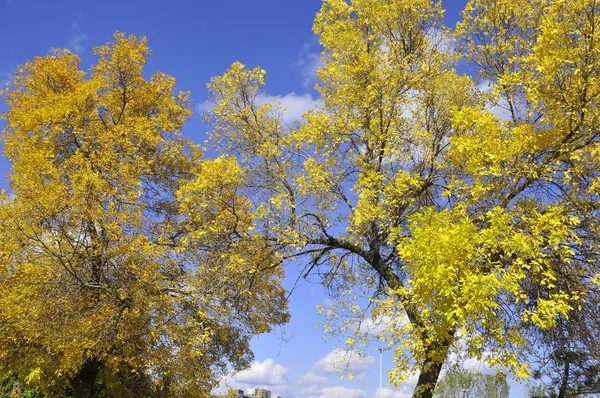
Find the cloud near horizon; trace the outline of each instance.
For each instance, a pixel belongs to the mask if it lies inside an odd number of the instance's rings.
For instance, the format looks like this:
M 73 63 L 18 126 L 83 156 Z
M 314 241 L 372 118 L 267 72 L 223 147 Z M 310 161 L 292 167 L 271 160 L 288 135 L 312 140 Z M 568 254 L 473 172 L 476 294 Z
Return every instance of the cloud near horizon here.
M 272 358 L 268 358 L 262 361 L 254 361 L 250 368 L 238 373 L 224 378 L 219 387 L 218 392 L 224 393 L 230 387 L 246 391 L 251 388 L 265 388 L 271 391 L 273 396 L 281 396 L 285 398 L 379 398 L 379 388 L 373 395 L 360 388 L 351 388 L 357 383 L 361 384 L 359 376 L 352 382 L 345 380 L 346 387 L 339 385 L 338 375 L 348 371 L 359 372 L 369 370 L 377 366 L 374 358 L 368 357 L 358 361 L 358 354 L 340 349 L 334 349 L 324 357 L 313 363 L 305 373 L 290 376 L 290 369 L 278 363 Z M 381 398 L 407 398 L 411 396 L 419 375 L 414 375 L 399 385 L 397 389 L 387 384 L 381 390 Z M 346 361 L 347 369 L 340 360 Z
M 256 385 L 275 386 L 289 384 L 289 380 L 286 375 L 290 371 L 280 364 L 276 364 L 274 360 L 269 357 L 262 362 L 258 361 L 254 361 L 249 369 L 240 372 L 233 376 L 233 379 L 238 382 Z
M 318 397 L 319 398 L 342 398 L 340 397 L 349 398 L 366 398 L 368 394 L 364 391 L 359 389 L 351 389 L 338 386 L 323 389 Z

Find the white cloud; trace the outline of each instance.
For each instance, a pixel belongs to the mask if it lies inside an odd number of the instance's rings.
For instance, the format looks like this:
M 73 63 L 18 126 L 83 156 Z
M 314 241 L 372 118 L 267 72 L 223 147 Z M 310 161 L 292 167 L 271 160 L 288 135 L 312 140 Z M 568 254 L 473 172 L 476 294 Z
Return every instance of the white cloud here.
M 367 371 L 375 366 L 375 361 L 373 357 L 369 357 L 361 358 L 356 352 L 340 349 L 335 349 L 326 356 L 322 358 L 313 365 L 311 369 L 318 372 L 340 374 L 338 373 Z
M 486 109 L 493 114 L 502 121 L 506 121 L 511 120 L 512 116 L 509 105 L 505 98 L 501 98 L 494 104 L 488 104 Z M 488 80 L 484 80 L 477 85 L 477 89 L 483 93 L 488 93 L 492 91 L 494 87 L 492 82 Z
M 299 375 L 296 379 L 296 383 L 304 385 L 313 384 L 323 385 L 328 384 L 328 382 L 327 378 L 323 376 L 318 374 L 311 370 L 310 369 L 307 373 Z
M 349 389 L 344 387 L 336 386 L 323 389 L 318 398 L 363 398 L 367 397 L 367 393 L 365 391 L 358 389 Z
M 488 93 L 492 89 L 493 85 L 491 81 L 489 80 L 481 80 L 477 85 L 477 89 L 482 92 L 484 93 Z
M 224 394 L 230 388 L 240 389 L 246 391 L 252 388 L 262 387 L 271 391 L 274 397 L 279 396 L 277 395 L 293 398 L 293 394 L 290 394 L 292 385 L 287 375 L 289 371 L 286 367 L 276 363 L 273 359 L 268 358 L 263 361 L 254 361 L 250 368 L 236 374 L 224 376 L 217 387 L 213 391 L 214 394 Z M 318 392 L 318 388 L 314 391 Z
M 378 388 L 374 395 L 371 397 L 376 398 L 408 398 L 412 396 L 413 388 L 406 387 L 402 387 L 399 389 L 395 389 L 391 387 L 387 386 L 386 387 Z
M 493 356 L 492 352 L 488 351 L 482 352 L 480 359 L 469 355 L 467 346 L 468 342 L 466 337 L 462 334 L 458 334 L 452 350 L 448 357 L 446 364 L 440 376 L 440 379 L 446 371 L 455 368 L 471 372 L 477 372 L 489 374 L 494 374 L 501 370 L 507 372 L 508 370 L 499 366 L 495 367 L 490 366 L 487 360 Z
M 234 375 L 233 378 L 236 382 L 259 386 L 259 385 L 272 386 L 284 385 L 290 383 L 287 377 L 288 369 L 281 365 L 275 363 L 273 359 L 267 357 L 263 362 L 257 361 L 253 362 L 250 368 Z
M 208 102 L 205 102 L 194 105 L 194 108 L 197 113 L 204 113 L 209 111 L 214 105 L 214 103 L 210 102 L 206 101 Z
M 73 52 L 78 54 L 84 52 L 85 48 L 83 44 L 88 38 L 88 36 L 82 33 L 79 33 L 71 38 L 68 42 L 68 46 Z
M 264 93 L 260 93 L 257 97 L 256 100 L 258 104 L 269 103 L 278 103 L 281 107 L 283 121 L 287 124 L 290 125 L 297 121 L 301 120 L 302 116 L 306 111 L 318 108 L 320 105 L 320 100 L 314 99 L 310 93 L 300 94 L 302 95 L 292 92 L 282 96 L 277 95 L 275 96 Z
M 461 362 L 461 366 L 464 370 L 468 371 L 484 373 L 491 374 L 495 374 L 497 371 L 497 369 L 493 368 L 486 362 L 486 358 L 490 356 L 490 353 L 485 353 L 482 359 L 473 358 L 469 358 Z
M 272 95 L 262 92 L 257 95 L 256 100 L 256 104 L 259 105 L 267 103 L 279 105 L 278 106 L 283 122 L 288 125 L 292 125 L 297 121 L 301 120 L 303 114 L 308 110 L 317 109 L 321 106 L 321 100 L 313 98 L 311 94 L 307 93 L 303 94 L 297 94 L 293 92 L 283 95 Z M 209 102 L 205 102 L 194 105 L 196 112 L 201 113 L 209 111 L 214 105 L 214 103 Z
M 403 382 L 399 384 L 398 388 L 389 385 L 378 388 L 372 398 L 407 398 L 412 396 L 415 387 L 418 381 L 419 375 L 420 374 L 416 373 L 411 375 L 408 379 Z
M 343 387 L 331 382 L 328 378 L 338 377 L 334 375 L 344 371 L 346 362 L 350 361 L 348 371 L 364 371 L 377 367 L 374 358 L 364 358 L 361 362 L 357 361 L 358 354 L 339 349 L 333 351 L 317 362 L 305 373 L 290 378 L 288 368 L 276 363 L 273 359 L 269 358 L 262 361 L 255 361 L 248 370 L 224 378 L 214 393 L 223 393 L 230 387 L 247 391 L 252 388 L 261 387 L 272 391 L 272 396 L 279 395 L 288 398 L 379 398 L 379 389 L 374 394 L 364 389 Z M 411 396 L 419 376 L 415 374 L 396 388 L 388 385 L 381 389 L 381 398 L 406 398 Z M 361 374 L 370 377 L 368 371 Z M 338 367 L 334 367 L 333 363 L 338 363 Z M 357 382 L 360 375 L 352 382 Z M 340 363 L 340 359 L 347 361 Z
M 297 397 L 308 397 L 313 398 L 321 394 L 323 387 L 318 385 L 312 384 L 296 384 L 289 390 L 293 391 L 292 396 Z M 286 398 L 290 398 L 290 394 L 288 393 L 283 396 Z
M 320 53 L 311 51 L 312 44 L 305 44 L 298 59 L 293 65 L 298 69 L 302 79 L 302 83 L 305 88 L 311 88 L 317 80 L 317 70 L 323 65 L 323 61 L 321 59 Z
M 357 328 L 360 333 L 376 337 L 383 334 L 384 336 L 389 331 L 394 329 L 397 330 L 405 326 L 409 322 L 405 313 L 401 315 L 393 316 L 382 316 L 374 320 L 372 317 L 367 317 L 361 321 Z

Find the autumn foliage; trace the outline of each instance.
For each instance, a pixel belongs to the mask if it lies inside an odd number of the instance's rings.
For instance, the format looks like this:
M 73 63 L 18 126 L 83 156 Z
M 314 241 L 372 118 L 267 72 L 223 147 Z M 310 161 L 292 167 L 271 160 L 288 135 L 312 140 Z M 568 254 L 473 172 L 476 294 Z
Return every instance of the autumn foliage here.
M 337 303 L 321 310 L 329 320 L 325 332 L 346 335 L 346 343 L 356 350 L 371 342 L 387 345 L 394 353 L 395 366 L 388 374 L 395 385 L 416 372 L 419 376 L 414 397 L 431 397 L 443 365 L 451 358 L 474 357 L 526 379 L 530 369 L 528 350 L 543 342 L 537 338 L 598 301 L 598 207 L 600 152 L 600 110 L 598 106 L 600 66 L 600 5 L 592 0 L 560 1 L 528 0 L 469 0 L 455 32 L 444 26 L 442 4 L 426 0 L 325 0 L 313 26 L 324 49 L 316 87 L 322 102 L 291 127 L 283 124 L 280 104 L 260 104 L 255 99 L 265 83 L 265 71 L 235 63 L 221 76 L 213 78 L 208 86 L 215 105 L 208 115 L 215 147 L 226 153 L 235 153 L 247 168 L 245 191 L 260 211 L 255 233 L 289 256 L 304 259 L 303 275 L 319 277 Z M 367 330 L 369 323 L 382 325 L 375 335 Z M 473 74 L 460 73 L 466 66 Z
M 4 151 L 12 166 L 9 176 L 11 193 L 4 193 L 0 207 L 0 290 L 0 372 L 17 371 L 25 382 L 58 396 L 136 396 L 179 397 L 206 396 L 226 368 L 241 369 L 253 358 L 248 346 L 251 337 L 287 320 L 280 268 L 272 267 L 278 257 L 263 243 L 249 236 L 253 224 L 248 201 L 237 194 L 242 184 L 241 169 L 227 157 L 203 161 L 198 146 L 178 135 L 190 115 L 188 93 L 175 91 L 175 79 L 159 71 L 146 80 L 143 70 L 150 54 L 145 39 L 116 33 L 112 42 L 94 49 L 99 61 L 88 72 L 78 69 L 79 58 L 65 49 L 23 65 L 3 95 L 10 109 L 5 114 Z
M 534 364 L 553 362 L 566 391 L 574 368 L 600 360 L 594 341 L 599 280 L 600 107 L 600 4 L 593 0 L 470 0 L 456 29 L 444 26 L 442 4 L 428 0 L 324 0 L 313 27 L 324 49 L 316 87 L 321 100 L 295 124 L 285 125 L 279 103 L 260 103 L 258 96 L 265 85 L 266 71 L 236 63 L 208 83 L 212 108 L 204 117 L 210 128 L 210 145 L 223 156 L 204 161 L 198 146 L 178 135 L 190 113 L 188 93 L 176 91 L 174 78 L 158 72 L 146 80 L 143 69 L 150 54 L 144 39 L 117 33 L 112 42 L 95 50 L 99 59 L 89 73 L 79 69 L 77 56 L 65 50 L 24 64 L 4 96 L 9 108 L 3 137 L 6 157 L 11 161 L 10 192 L 3 195 L 0 207 L 0 371 L 17 373 L 27 382 L 53 394 L 143 396 L 205 396 L 228 366 L 238 370 L 250 362 L 249 338 L 288 320 L 281 280 L 285 261 L 301 264 L 304 278 L 319 278 L 335 302 L 324 309 L 326 333 L 343 336 L 349 349 L 362 350 L 372 342 L 393 350 L 395 367 L 388 373 L 394 385 L 418 373 L 414 398 L 431 398 L 443 367 L 457 358 L 476 358 L 520 378 L 527 378 Z M 572 365 L 570 353 L 560 347 L 567 340 L 591 355 Z M 555 350 L 544 357 L 534 356 L 537 346 Z

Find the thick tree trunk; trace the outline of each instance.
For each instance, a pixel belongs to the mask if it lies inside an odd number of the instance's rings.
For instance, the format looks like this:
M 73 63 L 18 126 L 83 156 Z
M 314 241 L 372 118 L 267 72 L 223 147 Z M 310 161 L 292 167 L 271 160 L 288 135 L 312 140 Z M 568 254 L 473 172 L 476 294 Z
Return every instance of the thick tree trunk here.
M 430 361 L 426 361 L 428 368 L 421 371 L 418 381 L 413 394 L 412 398 L 431 398 L 435 389 L 443 364 L 438 362 Z
M 91 359 L 86 361 L 82 367 L 72 380 L 71 383 L 73 390 L 73 398 L 92 398 L 95 396 L 94 387 L 101 365 L 99 361 Z
M 430 347 L 427 351 L 427 356 L 421 368 L 420 374 L 412 396 L 412 398 L 432 398 L 442 368 L 448 355 L 450 347 L 452 344 L 452 338 Z M 451 333 L 452 336 L 455 333 Z

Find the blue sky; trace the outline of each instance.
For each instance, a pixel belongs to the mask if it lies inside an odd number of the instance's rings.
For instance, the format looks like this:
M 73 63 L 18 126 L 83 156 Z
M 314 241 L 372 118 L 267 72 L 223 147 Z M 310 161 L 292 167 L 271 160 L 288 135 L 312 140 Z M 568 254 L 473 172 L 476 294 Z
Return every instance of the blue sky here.
M 94 45 L 102 44 L 110 40 L 115 30 L 147 36 L 149 45 L 155 54 L 147 66 L 150 71 L 160 70 L 177 78 L 177 88 L 191 91 L 196 108 L 193 119 L 185 126 L 184 135 L 199 143 L 206 139 L 206 127 L 201 124 L 198 110 L 203 109 L 207 93 L 205 86 L 211 76 L 221 74 L 233 61 L 240 61 L 250 67 L 258 65 L 267 70 L 267 89 L 263 96 L 266 101 L 277 96 L 288 108 L 288 118 L 297 118 L 317 100 L 317 94 L 312 88 L 320 51 L 317 39 L 312 32 L 312 21 L 321 4 L 321 0 L 242 0 L 200 1 L 119 0 L 101 1 L 61 0 L 0 0 L 0 82 L 9 80 L 19 65 L 36 56 L 49 53 L 52 48 L 67 47 L 81 56 L 84 69 L 96 60 L 91 51 Z M 333 366 L 336 346 L 343 346 L 343 341 L 324 341 L 316 325 L 319 320 L 315 307 L 326 299 L 320 286 L 301 282 L 291 297 L 292 321 L 285 327 L 269 335 L 257 337 L 253 344 L 256 360 L 251 369 L 229 379 L 230 385 L 245 388 L 263 386 L 286 398 L 317 397 L 367 398 L 378 397 L 379 375 L 379 354 L 350 366 L 359 372 L 354 381 L 341 380 Z M 466 0 L 445 0 L 447 24 L 454 27 Z M 415 378 L 395 391 L 386 386 L 383 397 L 410 397 Z M 0 162 L 0 174 L 4 175 L 10 166 L 3 158 Z M 391 355 L 384 352 L 384 371 L 391 366 Z M 511 396 L 522 396 L 522 390 L 513 385 Z M 7 187 L 6 181 L 0 178 L 0 187 Z M 0 112 L 6 111 L 6 106 L 0 102 Z M 288 274 L 295 275 L 292 267 Z M 294 277 L 286 282 L 292 284 Z

